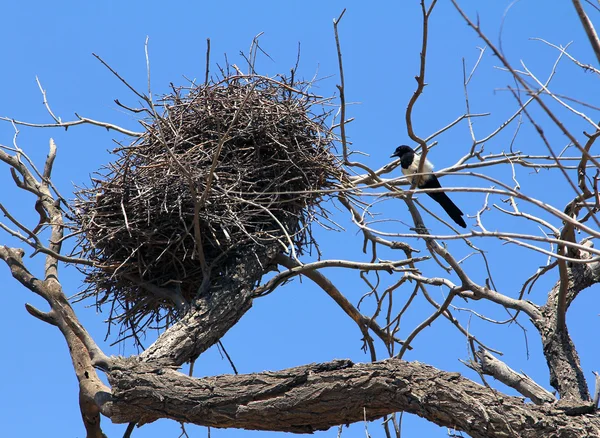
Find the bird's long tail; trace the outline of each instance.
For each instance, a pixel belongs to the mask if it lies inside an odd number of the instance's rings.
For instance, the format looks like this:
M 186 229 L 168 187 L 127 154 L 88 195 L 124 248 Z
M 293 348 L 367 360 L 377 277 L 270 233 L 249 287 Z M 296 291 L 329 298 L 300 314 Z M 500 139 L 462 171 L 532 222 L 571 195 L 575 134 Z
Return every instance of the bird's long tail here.
M 430 192 L 432 193 L 427 193 L 430 197 L 440 204 L 441 206 L 446 212 L 453 221 L 463 228 L 466 228 L 466 223 L 462 217 L 463 213 L 444 192 Z
M 440 204 L 449 216 L 456 223 L 463 228 L 466 228 L 466 223 L 462 217 L 464 214 L 452 201 L 444 192 L 440 191 L 441 192 L 428 192 L 427 194 L 433 199 Z M 439 181 L 435 175 L 430 175 L 418 188 L 426 189 L 441 188 Z

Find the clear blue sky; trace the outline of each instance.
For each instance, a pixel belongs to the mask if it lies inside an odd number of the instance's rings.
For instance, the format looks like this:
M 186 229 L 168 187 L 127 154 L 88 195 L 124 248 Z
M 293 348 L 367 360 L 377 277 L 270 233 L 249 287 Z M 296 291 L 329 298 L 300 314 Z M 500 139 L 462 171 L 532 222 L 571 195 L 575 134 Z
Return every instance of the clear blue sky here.
M 385 164 L 396 145 L 408 142 L 403 112 L 415 85 L 421 36 L 419 2 L 312 1 L 295 2 L 168 2 L 115 1 L 97 2 L 6 2 L 2 5 L 0 91 L 0 115 L 35 122 L 51 122 L 34 79 L 37 75 L 46 90 L 54 112 L 65 120 L 74 119 L 74 113 L 138 130 L 136 120 L 115 105 L 114 99 L 135 107 L 137 99 L 91 55 L 96 52 L 138 89 L 146 90 L 145 38 L 149 37 L 153 93 L 167 92 L 169 83 L 180 84 L 204 76 L 206 37 L 212 40 L 212 72 L 227 52 L 230 62 L 244 65 L 238 52 L 248 50 L 253 37 L 262 31 L 261 44 L 273 60 L 260 56 L 258 66 L 263 74 L 286 73 L 295 64 L 298 42 L 301 46 L 300 75 L 308 78 L 318 74 L 317 94 L 333 95 L 338 75 L 332 20 L 345 6 L 348 10 L 340 28 L 345 70 L 349 116 L 356 119 L 347 129 L 355 148 L 369 154 L 364 161 L 375 168 Z M 12 280 L 5 266 L 0 267 L 4 314 L 2 354 L 3 395 L 0 399 L 0 436 L 81 437 L 85 435 L 77 403 L 78 388 L 66 344 L 58 330 L 29 316 L 24 308 L 25 301 L 45 308 L 43 302 Z M 242 321 L 225 336 L 223 342 L 242 374 L 340 358 L 369 361 L 361 349 L 360 331 L 323 292 L 306 280 L 295 282 L 258 301 Z M 482 43 L 462 21 L 448 1 L 441 1 L 433 14 L 426 93 L 415 111 L 415 130 L 425 137 L 464 113 L 462 57 L 471 68 Z M 522 59 L 544 78 L 556 58 L 556 51 L 528 38 L 538 36 L 560 45 L 574 41 L 571 52 L 586 62 L 595 62 L 570 2 L 525 1 L 517 3 L 504 21 L 503 48 L 513 63 Z M 56 183 L 66 198 L 111 156 L 107 153 L 121 137 L 98 128 L 82 127 L 67 131 L 21 129 L 18 144 L 41 164 L 46 154 L 49 136 L 55 137 L 59 150 L 54 172 Z M 472 320 L 470 327 L 488 344 L 503 351 L 508 365 L 526 373 L 548 388 L 547 370 L 534 329 L 522 321 L 530 331 L 528 358 L 522 331 L 516 327 L 498 327 Z M 506 92 L 494 90 L 514 83 L 505 73 L 493 68 L 499 61 L 487 52 L 471 87 L 472 112 L 494 112 L 488 119 L 478 119 L 475 126 L 479 136 L 492 130 L 515 109 L 513 100 Z M 467 344 L 452 326 L 441 319 L 415 339 L 415 350 L 405 357 L 478 379 L 457 360 L 468 360 Z M 545 257 L 487 241 L 480 245 L 489 252 L 499 290 L 514 297 L 525 279 L 546 262 Z M 597 324 L 597 288 L 584 293 L 569 312 L 568 321 L 590 382 L 600 356 L 591 328 Z M 346 234 L 318 232 L 325 258 L 367 259 L 360 251 L 362 243 L 351 226 Z M 468 152 L 470 137 L 465 123 L 439 139 L 440 144 L 429 156 L 441 169 Z M 573 78 L 578 71 L 564 61 L 555 80 L 556 90 L 589 101 L 600 92 L 589 76 Z M 562 182 L 542 175 L 533 178 L 522 169 L 518 171 L 524 188 L 562 209 L 570 193 L 561 191 Z M 7 167 L 0 165 L 0 201 L 30 224 L 34 199 L 14 189 Z M 107 354 L 134 354 L 132 347 L 109 346 L 115 338 L 104 341 L 106 313 L 100 314 L 80 303 L 75 307 L 82 321 Z M 469 14 L 479 13 L 483 28 L 497 41 L 501 17 L 509 1 L 482 2 L 462 1 Z M 403 421 L 403 437 L 445 437 L 447 431 L 408 414 Z M 367 291 L 355 273 L 345 274 L 331 270 L 331 277 L 354 304 Z M 196 362 L 196 376 L 232 372 L 217 350 L 211 349 Z M 179 436 L 178 423 L 161 421 L 135 431 L 133 437 Z M 538 137 L 525 123 L 515 148 L 535 153 L 544 151 Z M 404 321 L 401 336 L 406 336 L 433 309 L 420 302 Z M 62 269 L 62 282 L 69 296 L 81 289 L 82 277 L 72 269 Z M 482 198 L 462 193 L 452 196 L 469 216 L 482 206 Z M 212 438 L 279 436 L 283 434 L 213 429 Z M 487 152 L 507 150 L 514 129 L 485 146 Z M 554 277 L 542 280 L 530 298 L 540 304 Z M 125 426 L 103 421 L 105 433 L 111 438 L 122 436 Z M 0 144 L 11 144 L 14 133 L 11 124 L 1 123 Z M 399 202 L 382 208 L 388 216 L 408 214 Z M 364 436 L 363 424 L 346 429 L 342 436 Z M 501 310 L 476 304 L 475 308 L 503 318 Z M 188 426 L 189 436 L 206 436 L 206 429 Z M 370 423 L 369 431 L 373 437 L 384 436 L 377 423 Z M 453 243 L 458 255 L 468 256 L 469 248 Z M 493 174 L 510 183 L 510 170 Z M 472 184 L 453 176 L 445 184 Z M 556 148 L 567 143 L 564 138 L 551 137 Z M 336 428 L 315 436 L 336 437 Z M 344 213 L 336 212 L 338 221 L 349 225 Z M 472 273 L 481 263 L 479 258 L 469 265 Z M 41 259 L 27 259 L 39 270 Z M 490 226 L 502 227 L 505 223 L 491 219 Z M 7 237 L 2 236 L 0 243 L 17 245 Z M 464 324 L 469 324 L 469 314 L 459 314 Z M 474 279 L 482 282 L 486 274 L 479 272 Z

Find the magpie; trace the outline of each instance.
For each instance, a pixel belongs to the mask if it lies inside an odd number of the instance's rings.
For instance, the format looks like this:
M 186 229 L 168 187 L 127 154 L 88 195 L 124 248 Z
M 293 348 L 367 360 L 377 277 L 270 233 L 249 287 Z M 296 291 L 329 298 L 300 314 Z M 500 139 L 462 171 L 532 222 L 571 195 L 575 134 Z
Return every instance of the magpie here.
M 390 158 L 398 157 L 401 163 L 402 173 L 407 176 L 408 181 L 412 184 L 412 175 L 419 172 L 419 168 L 421 156 L 414 151 L 411 147 L 404 145 L 398 146 Z M 463 213 L 443 191 L 433 192 L 426 193 L 434 200 L 439 203 L 453 221 L 457 223 L 460 227 L 466 228 L 466 224 L 463 218 Z M 419 178 L 418 188 L 423 189 L 427 189 L 442 188 L 436 176 L 432 174 L 433 166 L 426 158 L 422 170 L 422 174 Z

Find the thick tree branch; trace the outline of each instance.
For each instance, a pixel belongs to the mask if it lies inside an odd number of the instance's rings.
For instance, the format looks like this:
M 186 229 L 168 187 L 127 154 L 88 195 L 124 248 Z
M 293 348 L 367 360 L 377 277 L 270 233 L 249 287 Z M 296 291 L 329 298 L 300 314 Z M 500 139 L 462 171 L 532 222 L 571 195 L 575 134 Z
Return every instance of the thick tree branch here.
M 543 317 L 533 321 L 541 336 L 545 355 L 550 371 L 550 383 L 559 393 L 562 398 L 586 404 L 591 400 L 589 391 L 577 352 L 567 329 L 561 330 L 556 322 L 558 301 L 561 287 L 561 280 L 559 280 L 550 292 L 547 303 L 541 310 Z M 600 274 L 599 263 L 592 263 L 588 264 L 574 264 L 568 268 L 568 280 L 564 294 L 566 310 L 581 291 L 600 281 Z
M 462 377 L 457 373 L 445 372 L 424 364 L 393 359 L 367 364 L 356 364 L 343 360 L 276 371 L 244 375 L 227 375 L 195 379 L 168 368 L 160 368 L 124 358 L 108 375 L 116 397 L 102 409 L 115 423 L 136 422 L 142 424 L 164 417 L 206 426 L 309 433 L 337 425 L 362 421 L 365 415 L 369 421 L 397 411 L 414 413 L 441 426 L 462 430 L 474 438 L 513 437 L 567 437 L 598 436 L 600 432 L 600 418 L 594 415 L 569 416 L 551 406 L 526 405 L 521 398 L 506 396 Z
M 217 280 L 212 281 L 207 293 L 201 295 L 193 305 L 191 310 L 180 320 L 164 332 L 157 341 L 140 354 L 140 358 L 144 361 L 160 364 L 178 366 L 196 357 L 220 340 L 223 336 L 251 307 L 254 296 L 253 286 L 258 282 L 280 247 L 277 243 L 258 252 L 255 248 L 248 248 L 240 253 L 232 263 L 229 269 L 230 273 Z

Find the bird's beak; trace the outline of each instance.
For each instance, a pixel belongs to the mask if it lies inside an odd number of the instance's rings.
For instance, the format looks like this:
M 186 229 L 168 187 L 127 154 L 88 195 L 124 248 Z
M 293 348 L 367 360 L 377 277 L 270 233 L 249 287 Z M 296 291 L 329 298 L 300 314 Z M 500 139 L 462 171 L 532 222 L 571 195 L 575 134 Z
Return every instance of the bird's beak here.
M 389 157 L 391 158 L 395 158 L 395 157 L 399 158 L 399 155 L 396 153 L 393 154 Z

